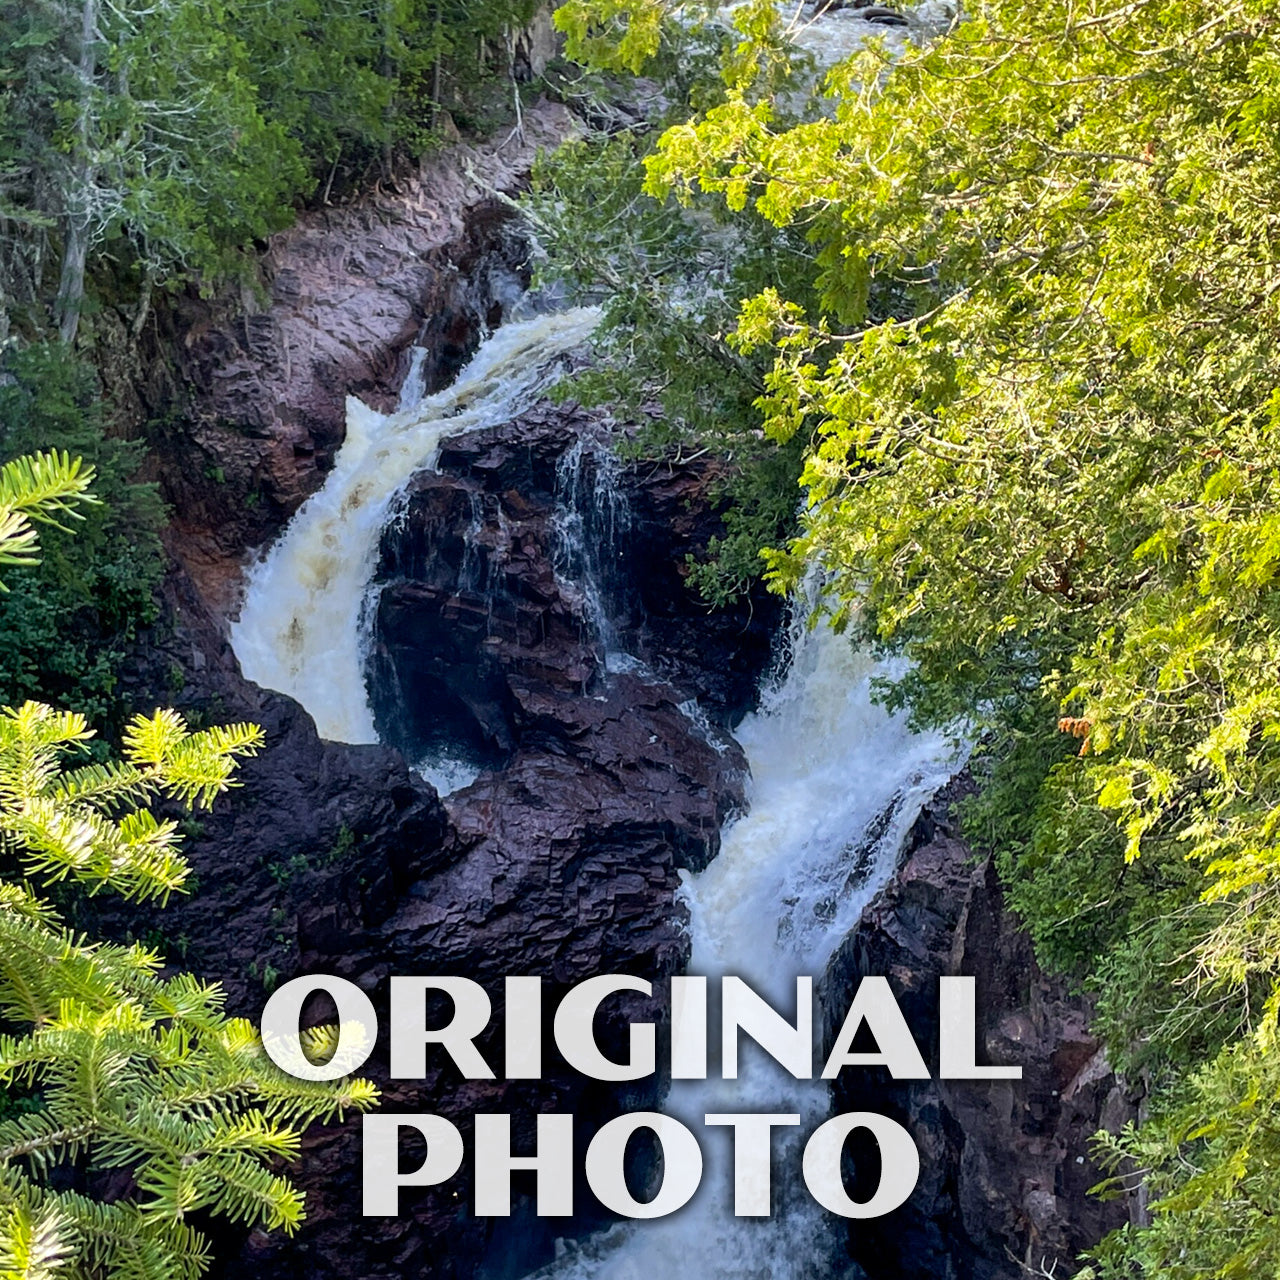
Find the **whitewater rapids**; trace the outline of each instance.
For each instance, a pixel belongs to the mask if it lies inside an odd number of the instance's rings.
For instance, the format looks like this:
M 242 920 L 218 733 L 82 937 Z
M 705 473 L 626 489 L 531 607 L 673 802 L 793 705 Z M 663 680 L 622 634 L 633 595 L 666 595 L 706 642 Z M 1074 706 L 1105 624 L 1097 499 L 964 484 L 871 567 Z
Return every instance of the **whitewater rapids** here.
M 834 952 L 895 868 L 905 838 L 921 809 L 956 769 L 955 747 L 945 735 L 911 733 L 902 716 L 889 714 L 873 700 L 873 679 L 888 672 L 826 628 L 795 626 L 786 673 L 766 690 L 759 709 L 736 730 L 751 767 L 750 812 L 724 831 L 721 852 L 704 872 L 684 879 L 682 894 L 690 910 L 693 951 L 689 973 L 741 976 L 780 1010 L 793 1006 L 796 976 L 813 975 L 816 986 Z M 665 1219 L 622 1225 L 581 1243 L 563 1242 L 557 1261 L 535 1273 L 535 1280 L 653 1280 L 658 1277 L 722 1280 L 832 1280 L 842 1272 L 841 1224 L 816 1205 L 799 1179 L 801 1144 L 830 1111 L 826 1083 L 796 1080 L 745 1042 L 737 1080 L 709 1079 L 674 1083 L 662 1110 L 688 1125 L 702 1142 L 705 1165 L 701 1187 L 689 1205 Z M 801 1127 L 774 1131 L 773 1215 L 766 1219 L 734 1218 L 731 1131 L 703 1126 L 703 1114 L 714 1112 L 800 1113 Z

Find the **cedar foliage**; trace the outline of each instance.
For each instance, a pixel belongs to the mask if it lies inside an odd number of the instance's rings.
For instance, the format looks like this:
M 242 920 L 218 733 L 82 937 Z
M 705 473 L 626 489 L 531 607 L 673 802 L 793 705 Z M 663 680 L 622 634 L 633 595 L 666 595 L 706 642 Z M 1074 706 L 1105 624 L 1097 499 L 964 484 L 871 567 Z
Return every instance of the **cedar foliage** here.
M 744 357 L 769 361 L 756 420 L 775 442 L 805 439 L 801 533 L 766 554 L 771 581 L 787 589 L 815 557 L 829 570 L 835 623 L 914 663 L 887 697 L 930 723 L 967 717 L 982 742 L 983 793 L 969 814 L 970 830 L 995 852 L 1009 892 L 1045 960 L 1093 990 L 1112 1061 L 1150 1087 L 1149 1120 L 1099 1143 L 1121 1186 L 1144 1178 L 1154 1199 L 1152 1223 L 1108 1239 L 1090 1266 L 1107 1277 L 1254 1276 L 1280 1269 L 1280 1077 L 1275 1066 L 1280 970 L 1280 100 L 1280 14 L 1271 0 L 977 0 L 948 30 L 894 54 L 874 43 L 827 73 L 805 118 L 760 86 L 773 5 L 743 5 L 726 48 L 722 94 L 669 126 L 645 162 L 645 192 L 669 210 L 766 221 L 808 240 L 810 295 L 773 285 L 742 296 L 730 341 Z M 572 0 L 560 17 L 574 49 L 611 67 L 640 67 L 655 49 L 655 14 L 686 8 L 651 0 Z
M 172 710 L 134 718 L 126 731 L 121 759 L 75 764 L 92 734 L 84 716 L 30 701 L 0 710 L 0 1082 L 7 1091 L 0 1114 L 0 1275 L 7 1280 L 197 1277 L 210 1261 L 208 1246 L 192 1216 L 208 1214 L 292 1232 L 303 1216 L 302 1198 L 276 1167 L 298 1153 L 302 1128 L 373 1104 L 376 1092 L 366 1081 L 348 1079 L 329 1085 L 299 1081 L 272 1064 L 250 1022 L 225 1016 L 221 989 L 187 974 L 163 975 L 161 957 L 144 947 L 95 942 L 68 929 L 32 886 L 67 881 L 90 894 L 110 889 L 132 900 L 161 899 L 181 890 L 188 877 L 175 820 L 160 820 L 145 806 L 157 798 L 205 808 L 234 782 L 235 761 L 261 747 L 261 730 L 245 723 L 192 732 Z M 38 554 L 38 524 L 76 519 L 93 472 L 65 454 L 43 453 L 13 460 L 0 469 L 0 566 L 32 565 Z M 310 1051 L 322 1052 L 334 1037 L 322 1028 L 311 1036 Z

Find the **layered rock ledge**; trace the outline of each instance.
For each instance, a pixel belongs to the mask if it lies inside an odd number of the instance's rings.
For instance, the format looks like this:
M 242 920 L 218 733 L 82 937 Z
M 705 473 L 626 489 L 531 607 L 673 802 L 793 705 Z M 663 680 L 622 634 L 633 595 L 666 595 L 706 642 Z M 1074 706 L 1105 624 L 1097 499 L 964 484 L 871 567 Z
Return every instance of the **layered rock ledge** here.
M 565 107 L 543 99 L 524 113 L 521 129 L 504 129 L 488 141 L 456 145 L 431 158 L 393 190 L 378 189 L 353 202 L 302 214 L 296 225 L 272 238 L 259 264 L 260 284 L 233 300 L 186 297 L 175 303 L 165 358 L 184 393 L 178 425 L 156 436 L 158 478 L 174 516 L 169 543 L 216 609 L 231 607 L 243 554 L 269 540 L 322 481 L 345 434 L 345 399 L 351 394 L 382 410 L 393 408 L 413 343 L 428 349 L 421 372 L 428 391 L 445 384 L 528 281 L 526 244 L 510 229 L 510 211 L 496 195 L 517 192 L 539 150 L 552 148 L 578 128 Z

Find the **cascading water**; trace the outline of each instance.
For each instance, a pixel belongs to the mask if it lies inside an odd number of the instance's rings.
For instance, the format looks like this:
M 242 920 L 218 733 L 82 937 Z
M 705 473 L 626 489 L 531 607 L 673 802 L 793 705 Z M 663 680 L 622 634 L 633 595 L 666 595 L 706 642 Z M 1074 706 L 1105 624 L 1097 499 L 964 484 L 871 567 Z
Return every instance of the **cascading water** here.
M 861 50 L 869 40 L 880 40 L 896 55 L 901 54 L 909 41 L 919 43 L 944 29 L 953 21 L 959 7 L 955 0 L 917 0 L 912 4 L 903 4 L 895 0 L 872 4 L 867 0 L 850 3 L 844 0 L 776 0 L 783 35 L 797 48 L 810 56 L 817 70 L 825 71 Z M 718 7 L 720 22 L 731 22 L 736 10 L 746 8 L 747 0 L 733 0 Z
M 433 465 L 442 438 L 506 422 L 532 403 L 554 377 L 558 358 L 586 340 L 600 316 L 596 308 L 580 308 L 507 324 L 486 341 L 452 385 L 402 412 L 383 416 L 352 397 L 348 401 L 347 438 L 322 489 L 304 504 L 280 538 L 249 572 L 245 598 L 231 638 L 245 675 L 259 684 L 294 696 L 311 713 L 322 736 L 349 744 L 378 741 L 365 685 L 369 584 L 375 568 L 379 537 L 392 515 L 396 496 L 414 473 Z
M 747 718 L 736 732 L 751 765 L 750 813 L 725 830 L 720 854 L 705 872 L 685 879 L 683 894 L 691 912 L 692 974 L 741 976 L 780 1010 L 793 1006 L 797 975 L 819 976 L 870 900 L 892 874 L 904 839 L 921 808 L 956 769 L 955 751 L 942 734 L 915 734 L 872 700 L 872 679 L 885 671 L 825 627 L 796 626 L 786 674 L 767 690 L 757 713 Z M 737 1080 L 709 1080 L 674 1083 L 663 1109 L 698 1133 L 706 1160 L 701 1188 L 690 1205 L 666 1219 L 618 1227 L 580 1244 L 565 1243 L 557 1261 L 537 1272 L 537 1280 L 648 1280 L 668 1276 L 715 1280 L 830 1280 L 841 1273 L 843 1250 L 832 1218 L 817 1207 L 800 1182 L 800 1145 L 829 1111 L 828 1087 L 820 1081 L 800 1082 L 746 1044 Z M 703 1126 L 703 1115 L 716 1112 L 800 1113 L 801 1126 L 776 1131 L 772 1218 L 734 1218 L 731 1138 L 728 1130 Z
M 426 394 L 425 375 L 426 360 L 429 354 L 429 349 L 423 346 L 415 346 L 410 349 L 410 362 L 402 384 L 396 411 L 402 413 L 415 409 L 420 405 Z
M 752 770 L 751 812 L 726 829 L 720 855 L 705 872 L 685 880 L 683 893 L 691 913 L 694 973 L 742 976 L 781 1009 L 789 1005 L 796 975 L 821 975 L 835 949 L 891 872 L 904 837 L 926 799 L 950 776 L 955 763 L 942 736 L 915 735 L 871 700 L 871 681 L 879 669 L 828 630 L 795 626 L 787 669 L 737 731 Z M 380 534 L 394 516 L 396 496 L 414 473 L 433 464 L 442 438 L 509 420 L 532 402 L 555 376 L 556 359 L 589 337 L 599 312 L 586 308 L 506 325 L 487 341 L 451 387 L 385 417 L 353 399 L 348 404 L 348 437 L 323 488 L 304 505 L 279 541 L 252 570 L 233 642 L 246 676 L 299 698 L 325 737 L 346 742 L 377 741 L 364 681 L 370 589 Z M 702 1135 L 706 1165 L 701 1189 L 691 1205 L 666 1220 L 610 1230 L 581 1244 L 566 1244 L 561 1258 L 538 1274 L 542 1280 L 652 1280 L 653 1274 L 732 1280 L 785 1276 L 790 1280 L 828 1280 L 839 1273 L 840 1244 L 830 1222 L 798 1183 L 799 1144 L 829 1110 L 822 1082 L 798 1082 L 747 1046 L 738 1080 L 676 1083 L 665 1108 Z M 604 563 L 627 524 L 607 455 L 584 445 L 570 451 L 561 467 L 560 573 L 591 598 L 588 614 L 607 650 L 611 633 L 603 589 Z M 800 1112 L 803 1124 L 776 1137 L 775 1216 L 764 1221 L 733 1217 L 731 1138 L 726 1130 L 703 1128 L 705 1112 Z M 473 777 L 465 762 L 444 759 L 418 766 L 445 792 Z M 477 531 L 485 518 L 477 497 L 471 520 Z
M 631 511 L 621 488 L 618 458 L 603 440 L 578 439 L 564 452 L 557 466 L 557 510 L 554 523 L 556 538 L 554 569 L 562 589 L 581 598 L 584 617 L 599 644 L 607 670 L 635 669 L 635 659 L 620 652 L 609 596 L 621 539 L 630 529 Z
M 692 973 L 741 976 L 778 1008 L 790 1007 L 798 974 L 819 977 L 867 904 L 890 877 L 907 832 L 924 804 L 955 770 L 954 753 L 943 735 L 916 735 L 872 700 L 871 680 L 883 670 L 827 629 L 796 626 L 786 670 L 736 732 L 751 766 L 751 811 L 725 830 L 719 857 L 681 890 L 691 915 Z M 246 598 L 231 639 L 248 678 L 291 694 L 311 712 L 323 736 L 346 742 L 377 741 L 364 682 L 369 596 L 380 534 L 394 513 L 396 496 L 413 473 L 432 465 L 442 438 L 511 419 L 546 387 L 555 358 L 587 338 L 599 315 L 592 308 L 505 325 L 486 341 L 452 387 L 429 397 L 421 393 L 422 356 L 414 352 L 399 413 L 384 417 L 355 400 L 349 402 L 348 437 L 329 478 L 249 576 Z M 580 1242 L 568 1242 L 535 1280 L 774 1280 L 834 1280 L 845 1268 L 839 1224 L 817 1206 L 799 1180 L 802 1141 L 829 1113 L 828 1089 L 822 1081 L 798 1082 L 747 1044 L 736 1080 L 722 1081 L 713 1062 L 709 1080 L 675 1082 L 663 1108 L 698 1133 L 706 1160 L 701 1187 L 691 1204 L 667 1219 L 617 1227 Z M 607 594 L 608 557 L 625 525 L 607 458 L 584 442 L 568 452 L 560 467 L 557 574 L 580 593 L 610 668 L 635 662 L 616 650 Z M 714 1112 L 800 1113 L 801 1125 L 774 1134 L 773 1216 L 751 1220 L 734 1216 L 732 1139 L 728 1130 L 703 1126 L 703 1115 Z M 910 33 L 867 22 L 854 10 L 818 6 L 798 9 L 791 34 L 822 70 L 852 53 L 872 35 L 899 49 Z M 442 759 L 417 766 L 445 792 L 473 777 L 465 762 Z M 913 12 L 913 28 L 943 25 L 951 7 L 927 0 Z M 476 586 L 481 560 L 470 548 L 460 571 L 467 586 Z M 714 742 L 718 738 L 692 701 L 683 709 Z M 488 514 L 474 497 L 471 534 L 478 535 Z

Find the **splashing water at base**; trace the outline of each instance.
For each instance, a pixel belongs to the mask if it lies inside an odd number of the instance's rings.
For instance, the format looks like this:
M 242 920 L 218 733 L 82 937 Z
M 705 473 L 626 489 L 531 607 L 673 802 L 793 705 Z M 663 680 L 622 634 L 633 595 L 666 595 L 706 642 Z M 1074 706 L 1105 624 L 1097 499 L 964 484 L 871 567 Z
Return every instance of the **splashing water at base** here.
M 482 768 L 470 760 L 442 751 L 414 762 L 411 767 L 417 774 L 432 784 L 441 797 L 451 795 L 471 785 L 480 775 Z
M 872 678 L 888 673 L 823 626 L 811 631 L 798 625 L 786 675 L 765 693 L 759 712 L 742 723 L 737 735 L 749 758 L 752 774 L 750 813 L 725 830 L 721 852 L 705 872 L 685 878 L 683 893 L 691 914 L 693 974 L 741 976 L 779 1009 L 793 1008 L 797 975 L 812 975 L 816 986 L 835 950 L 893 871 L 905 837 L 922 807 L 958 766 L 954 749 L 943 734 L 912 734 L 901 716 L 892 716 L 872 701 Z M 844 1270 L 840 1221 L 814 1204 L 799 1176 L 803 1142 L 829 1111 L 828 1087 L 821 1081 L 797 1081 L 744 1040 L 738 1080 L 720 1080 L 715 1064 L 707 1081 L 675 1082 L 662 1110 L 686 1123 L 698 1137 L 706 1160 L 700 1189 L 689 1205 L 661 1221 L 622 1225 L 581 1243 L 563 1242 L 558 1260 L 536 1273 L 536 1280 L 649 1280 L 667 1276 L 715 1280 L 830 1280 Z M 714 1112 L 800 1113 L 800 1127 L 774 1130 L 773 1217 L 734 1218 L 731 1132 L 702 1124 L 704 1114 Z
M 506 325 L 486 341 L 452 385 L 400 413 L 383 416 L 352 397 L 348 401 L 347 438 L 322 489 L 304 504 L 280 538 L 249 572 L 244 602 L 230 639 L 246 676 L 260 685 L 294 696 L 312 716 L 323 737 L 351 744 L 378 741 L 363 677 L 370 619 L 364 617 L 367 589 L 376 565 L 378 543 L 398 493 L 414 473 L 433 465 L 441 440 L 467 431 L 504 423 L 530 405 L 554 377 L 557 358 L 586 340 L 600 317 L 596 308 L 580 308 Z

